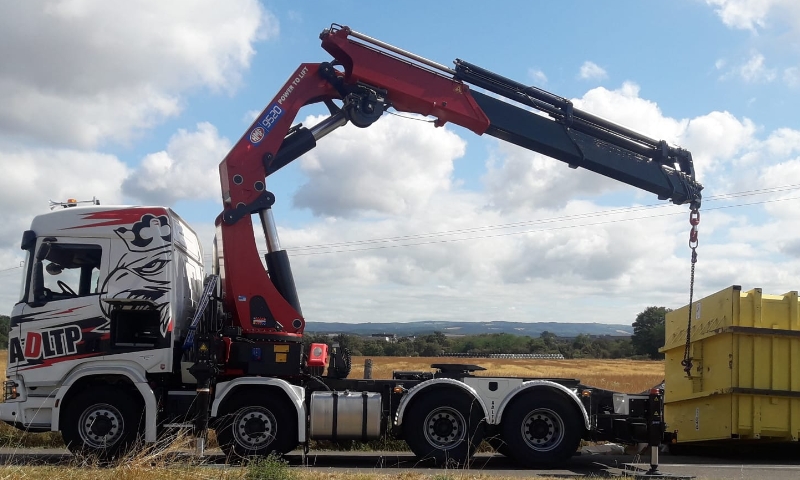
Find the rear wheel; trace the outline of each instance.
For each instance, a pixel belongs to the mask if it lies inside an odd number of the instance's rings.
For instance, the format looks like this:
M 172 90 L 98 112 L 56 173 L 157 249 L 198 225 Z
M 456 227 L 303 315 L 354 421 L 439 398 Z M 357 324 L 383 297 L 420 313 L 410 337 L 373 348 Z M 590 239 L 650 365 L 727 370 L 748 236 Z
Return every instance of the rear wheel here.
M 406 441 L 411 449 L 421 460 L 433 459 L 437 465 L 466 464 L 474 453 L 484 436 L 484 415 L 480 404 L 469 395 L 461 392 L 453 392 L 449 395 L 441 390 L 434 392 L 427 392 L 427 396 L 414 402 L 403 423 Z
M 86 389 L 70 400 L 64 411 L 61 426 L 62 436 L 69 450 L 76 454 L 95 455 L 102 460 L 114 459 L 130 451 L 138 440 L 144 414 L 142 404 L 123 391 L 106 387 Z
M 571 400 L 550 392 L 530 392 L 516 399 L 502 419 L 502 437 L 506 442 L 506 448 L 515 461 L 526 466 L 552 465 L 563 464 L 577 451 L 584 428 L 581 416 L 571 404 Z
M 243 458 L 255 456 L 267 456 L 272 453 L 284 454 L 294 449 L 298 443 L 297 417 L 296 412 L 290 410 L 285 402 L 265 396 L 259 396 L 255 400 L 250 396 L 245 396 L 235 400 L 225 408 L 229 412 L 224 415 L 216 430 L 217 441 L 225 454 L 230 458 Z

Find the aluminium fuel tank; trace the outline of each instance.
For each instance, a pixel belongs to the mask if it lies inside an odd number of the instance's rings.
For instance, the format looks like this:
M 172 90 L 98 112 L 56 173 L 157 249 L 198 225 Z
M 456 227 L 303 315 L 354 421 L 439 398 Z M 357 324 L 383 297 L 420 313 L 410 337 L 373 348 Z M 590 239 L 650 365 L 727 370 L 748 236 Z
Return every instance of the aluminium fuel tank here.
M 363 440 L 380 438 L 382 418 L 381 396 L 378 392 L 322 391 L 312 392 L 310 407 L 310 421 L 309 430 L 310 438 L 321 440 Z

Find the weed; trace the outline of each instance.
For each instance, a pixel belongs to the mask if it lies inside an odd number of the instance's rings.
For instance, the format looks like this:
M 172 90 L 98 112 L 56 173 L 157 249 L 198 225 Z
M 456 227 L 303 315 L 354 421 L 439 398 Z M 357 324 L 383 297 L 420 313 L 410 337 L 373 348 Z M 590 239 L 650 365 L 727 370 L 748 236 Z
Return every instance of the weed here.
M 445 473 L 439 473 L 431 477 L 431 480 L 455 480 L 455 476 L 454 478 L 451 474 Z
M 298 477 L 296 472 L 291 469 L 287 461 L 274 454 L 270 454 L 268 457 L 252 461 L 247 466 L 246 480 L 294 480 Z

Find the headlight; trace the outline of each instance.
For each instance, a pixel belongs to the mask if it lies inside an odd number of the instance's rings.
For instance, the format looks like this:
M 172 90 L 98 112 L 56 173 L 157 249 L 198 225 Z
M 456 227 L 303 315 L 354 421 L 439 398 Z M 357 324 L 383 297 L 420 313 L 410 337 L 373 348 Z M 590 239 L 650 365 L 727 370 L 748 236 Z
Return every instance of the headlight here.
M 19 397 L 17 390 L 18 385 L 14 380 L 9 380 L 4 383 L 4 401 L 15 399 Z

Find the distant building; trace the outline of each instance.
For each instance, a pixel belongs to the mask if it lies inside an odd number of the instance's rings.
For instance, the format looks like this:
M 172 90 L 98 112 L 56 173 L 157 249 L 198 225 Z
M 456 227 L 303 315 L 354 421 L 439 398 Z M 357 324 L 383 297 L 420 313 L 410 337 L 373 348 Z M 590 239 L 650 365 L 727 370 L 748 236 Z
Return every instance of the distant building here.
M 375 340 L 380 339 L 388 343 L 396 343 L 397 341 L 397 335 L 392 333 L 393 334 L 387 333 L 379 333 L 375 334 L 371 334 L 371 338 Z

